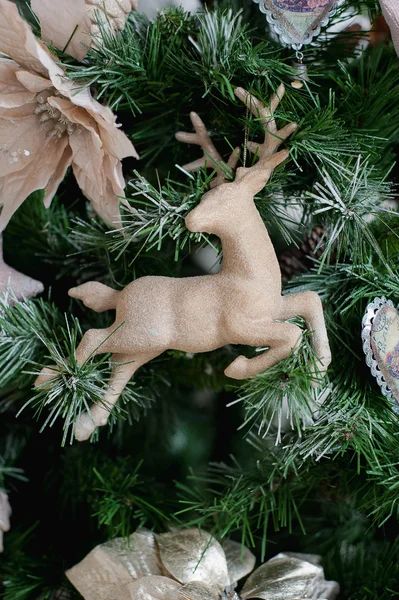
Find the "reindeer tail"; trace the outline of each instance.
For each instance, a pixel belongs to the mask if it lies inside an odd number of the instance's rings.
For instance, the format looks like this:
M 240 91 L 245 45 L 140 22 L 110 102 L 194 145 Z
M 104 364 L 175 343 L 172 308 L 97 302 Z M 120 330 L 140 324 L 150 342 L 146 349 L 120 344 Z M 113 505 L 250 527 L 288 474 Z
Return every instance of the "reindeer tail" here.
M 116 309 L 120 292 L 98 282 L 88 282 L 77 287 L 69 289 L 68 295 L 72 297 L 81 300 L 87 307 L 97 312 L 102 312 L 108 310 Z

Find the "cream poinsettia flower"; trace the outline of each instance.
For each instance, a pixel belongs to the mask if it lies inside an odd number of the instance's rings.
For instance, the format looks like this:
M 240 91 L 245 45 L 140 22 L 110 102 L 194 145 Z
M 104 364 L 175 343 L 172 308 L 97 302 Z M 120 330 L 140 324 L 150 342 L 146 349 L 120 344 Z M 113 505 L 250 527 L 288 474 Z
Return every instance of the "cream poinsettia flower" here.
M 125 184 L 122 172 L 121 159 L 129 156 L 138 157 L 133 145 L 116 124 L 116 118 L 110 109 L 94 100 L 89 89 L 79 90 L 75 84 L 65 76 L 64 72 L 44 45 L 33 34 L 27 23 L 21 18 L 15 5 L 8 0 L 0 0 L 0 53 L 7 57 L 0 58 L 0 232 L 4 229 L 13 214 L 29 194 L 38 189 L 45 189 L 44 203 L 48 207 L 67 170 L 71 165 L 80 188 L 93 205 L 98 214 L 109 223 L 118 223 L 120 218 L 118 196 L 123 196 Z
M 83 561 L 68 571 L 66 575 L 85 600 L 194 600 L 245 600 L 255 598 L 266 600 L 293 600 L 322 598 L 332 600 L 339 594 L 338 583 L 326 581 L 322 567 L 318 565 L 320 557 L 313 555 L 296 555 L 280 554 L 261 566 L 252 573 L 239 593 L 235 591 L 238 581 L 250 573 L 255 565 L 255 557 L 248 549 L 233 541 L 225 540 L 222 545 L 208 533 L 197 529 L 180 530 L 158 535 L 144 529 L 140 529 L 127 540 L 118 538 L 94 548 Z
M 109 27 L 115 32 L 123 29 L 130 12 L 138 9 L 138 0 L 31 0 L 31 6 L 40 21 L 42 38 L 56 47 L 66 52 L 79 60 L 83 59 L 99 34 L 98 20 L 100 19 L 104 25 Z

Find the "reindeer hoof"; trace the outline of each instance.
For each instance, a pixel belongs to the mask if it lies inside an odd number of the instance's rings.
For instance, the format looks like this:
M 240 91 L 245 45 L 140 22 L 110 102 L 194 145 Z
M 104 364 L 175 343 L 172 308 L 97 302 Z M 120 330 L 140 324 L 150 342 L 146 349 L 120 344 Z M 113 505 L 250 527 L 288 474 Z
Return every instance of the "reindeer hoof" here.
M 320 359 L 320 370 L 323 376 L 325 375 L 331 362 L 331 355 L 330 355 L 327 357 L 325 356 Z
M 249 359 L 243 356 L 239 356 L 226 368 L 224 372 L 227 377 L 238 380 L 246 379 L 249 375 L 248 374 L 248 367 Z
M 87 413 L 82 413 L 75 424 L 75 428 L 74 432 L 76 441 L 84 441 L 90 438 L 93 433 L 97 427 L 96 423 L 93 420 L 91 416 Z
M 318 388 L 321 383 L 321 379 L 325 377 L 332 358 L 329 350 L 322 354 L 318 356 L 316 364 L 312 366 L 312 373 L 316 379 L 312 383 L 312 388 Z
M 43 368 L 40 374 L 37 378 L 34 383 L 35 387 L 41 387 L 45 389 L 51 386 L 46 384 L 51 384 L 51 381 L 59 375 L 59 372 L 50 367 L 45 367 L 47 368 Z
M 317 352 L 318 359 L 317 363 L 320 373 L 324 376 L 332 360 L 331 353 L 329 346 L 327 346 L 323 348 L 322 347 L 321 351 Z

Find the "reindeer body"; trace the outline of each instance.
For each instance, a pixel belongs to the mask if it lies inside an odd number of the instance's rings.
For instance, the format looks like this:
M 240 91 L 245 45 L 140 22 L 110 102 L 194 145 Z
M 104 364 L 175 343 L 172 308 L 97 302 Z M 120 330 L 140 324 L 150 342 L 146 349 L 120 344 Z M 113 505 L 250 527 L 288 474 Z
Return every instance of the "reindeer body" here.
M 70 296 L 80 299 L 89 307 L 98 311 L 116 309 L 116 321 L 110 328 L 99 330 L 92 329 L 85 333 L 76 353 L 77 360 L 82 364 L 95 354 L 109 352 L 113 354 L 114 369 L 107 393 L 111 407 L 116 402 L 128 381 L 140 366 L 167 350 L 177 350 L 194 353 L 211 351 L 228 344 L 270 347 L 266 352 L 251 359 L 239 355 L 225 371 L 227 376 L 237 379 L 244 379 L 263 372 L 287 356 L 301 342 L 301 328 L 283 321 L 299 315 L 304 318 L 313 336 L 313 345 L 323 371 L 327 368 L 331 358 L 321 302 L 317 295 L 311 292 L 282 296 L 281 273 L 271 240 L 254 202 L 254 197 L 264 186 L 274 168 L 289 156 L 286 151 L 277 152 L 279 146 L 297 127 L 291 123 L 278 132 L 273 115 L 285 88 L 281 86 L 267 108 L 239 87 L 235 94 L 263 119 L 265 131 L 265 143 L 257 146 L 260 161 L 251 168 L 239 167 L 234 182 L 226 182 L 223 172 L 219 172 L 212 189 L 204 195 L 199 204 L 186 218 L 186 225 L 192 232 L 206 232 L 220 236 L 223 249 L 223 263 L 220 273 L 189 278 L 143 277 L 133 282 L 120 292 L 96 282 L 89 282 L 71 290 Z M 191 113 L 196 134 L 178 133 L 179 140 L 200 145 L 204 150 L 204 158 L 185 167 L 192 170 L 206 164 L 207 156 L 215 167 L 222 162 L 198 116 Z M 87 439 L 97 426 L 107 423 L 109 410 L 96 404 L 89 414 L 82 414 L 75 428 L 75 436 L 80 440 Z M 55 372 L 45 368 L 35 384 L 46 384 Z M 238 155 L 235 151 L 226 166 L 235 166 Z
M 166 277 L 149 276 L 141 278 L 132 283 L 119 293 L 115 322 L 110 329 L 114 330 L 120 327 L 119 335 L 112 336 L 106 343 L 107 351 L 129 353 L 161 352 L 170 349 L 197 353 L 215 349 L 228 342 L 221 336 L 220 325 L 224 320 L 224 316 L 213 312 L 215 303 L 221 304 L 223 300 L 223 289 L 217 285 L 212 276 L 192 277 L 186 280 Z M 203 338 L 198 338 L 198 331 L 202 332 Z M 143 298 L 147 298 L 147 302 L 143 303 Z M 197 309 L 201 305 L 201 312 Z M 77 294 L 81 293 L 78 287 Z
M 281 300 L 281 274 L 270 238 L 262 220 L 251 197 L 252 211 L 239 198 L 236 208 L 229 202 L 230 219 L 225 233 L 217 230 L 223 246 L 223 266 L 218 274 L 184 278 L 174 278 L 159 276 L 148 276 L 137 279 L 120 292 L 112 291 L 111 308 L 116 308 L 116 319 L 111 330 L 121 327 L 120 335 L 111 336 L 106 344 L 107 352 L 143 353 L 152 350 L 161 352 L 170 349 L 196 353 L 210 351 L 228 344 L 242 344 L 247 330 L 247 321 L 252 323 L 265 321 L 265 314 L 270 321 L 278 317 Z M 103 290 L 94 283 L 90 282 L 72 290 L 69 294 L 83 300 L 87 306 L 95 309 L 96 302 L 102 303 Z M 92 305 L 87 299 L 90 287 L 93 287 Z M 234 231 L 233 218 L 238 231 Z M 271 296 L 276 300 L 270 304 Z M 143 297 L 149 300 L 143 303 Z

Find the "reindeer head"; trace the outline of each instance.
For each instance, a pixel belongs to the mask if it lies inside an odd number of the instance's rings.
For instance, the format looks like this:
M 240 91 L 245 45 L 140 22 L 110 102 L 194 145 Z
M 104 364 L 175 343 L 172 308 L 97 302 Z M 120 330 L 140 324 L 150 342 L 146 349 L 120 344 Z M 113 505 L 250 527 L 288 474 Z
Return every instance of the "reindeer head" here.
M 197 232 L 218 233 L 235 218 L 241 217 L 248 209 L 248 202 L 252 202 L 255 195 L 261 191 L 269 179 L 274 169 L 288 157 L 289 153 L 285 150 L 277 152 L 279 147 L 297 128 L 296 123 L 289 123 L 280 130 L 277 129 L 274 117 L 275 111 L 286 90 L 282 83 L 271 99 L 270 105 L 266 106 L 259 100 L 242 88 L 237 88 L 234 93 L 252 112 L 261 122 L 265 131 L 265 139 L 262 144 L 248 143 L 248 149 L 257 155 L 259 159 L 257 163 L 251 167 L 241 167 L 237 169 L 236 177 L 233 182 L 226 182 L 226 173 L 236 168 L 240 155 L 240 149 L 236 147 L 226 164 L 222 159 L 215 147 L 201 119 L 196 113 L 192 112 L 190 116 L 196 133 L 178 132 L 175 137 L 180 141 L 201 146 L 204 153 L 202 158 L 184 166 L 187 171 L 195 171 L 202 167 L 211 167 L 216 169 L 216 176 L 211 185 L 211 190 L 205 194 L 199 204 L 186 218 L 186 226 L 190 231 Z
M 237 215 L 241 204 L 243 204 L 245 199 L 237 197 L 237 187 L 234 182 L 222 184 L 218 187 L 210 190 L 203 196 L 198 206 L 191 211 L 187 216 L 185 222 L 188 229 L 193 232 L 203 232 L 217 234 L 223 229 L 223 225 L 230 222 L 233 215 Z

